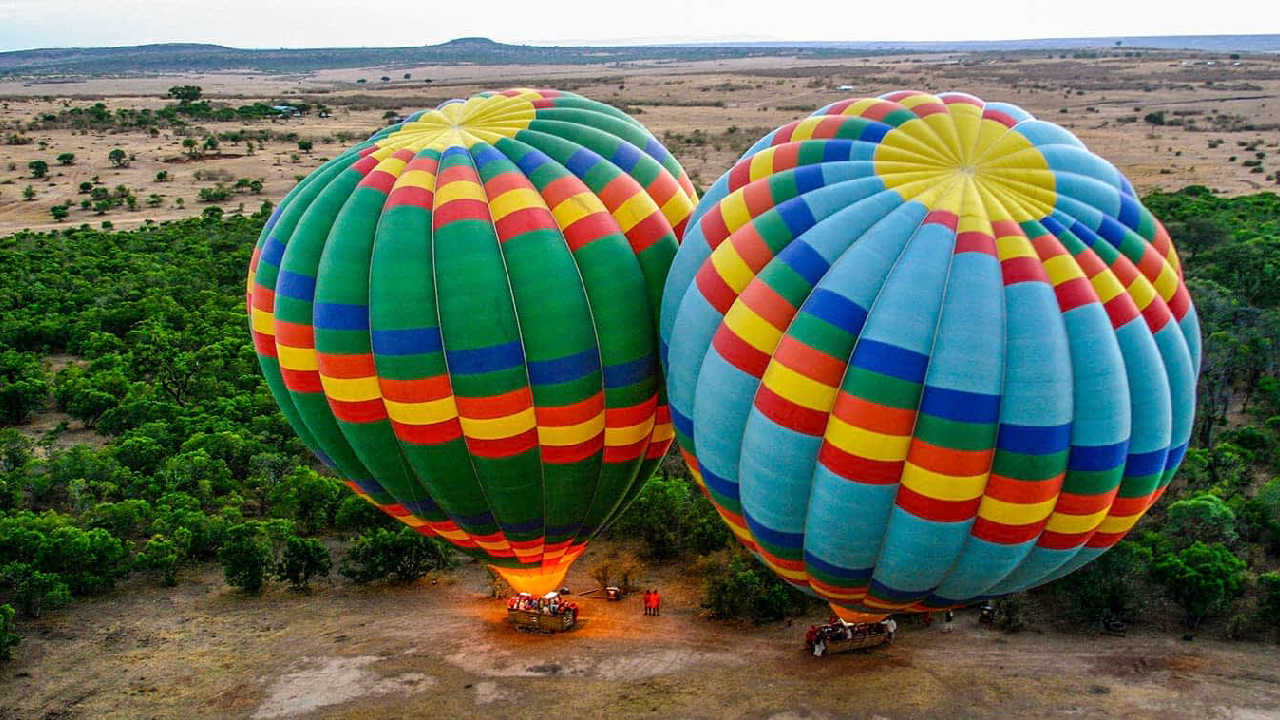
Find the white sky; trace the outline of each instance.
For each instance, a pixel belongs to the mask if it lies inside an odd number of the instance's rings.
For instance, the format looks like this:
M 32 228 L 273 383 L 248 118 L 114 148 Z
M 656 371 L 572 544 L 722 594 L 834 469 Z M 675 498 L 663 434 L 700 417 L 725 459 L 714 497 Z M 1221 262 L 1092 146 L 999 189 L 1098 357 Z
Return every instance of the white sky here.
M 131 45 L 164 42 L 206 42 L 238 47 L 406 46 L 434 44 L 459 36 L 481 35 L 507 43 L 618 44 L 653 42 L 748 40 L 972 40 L 1072 37 L 1207 34 L 1280 33 L 1280 0 L 1267 0 L 979 0 L 632 0 L 623 3 L 604 0 L 491 0 L 478 4 L 430 0 L 49 0 L 0 0 L 0 50 L 46 47 Z

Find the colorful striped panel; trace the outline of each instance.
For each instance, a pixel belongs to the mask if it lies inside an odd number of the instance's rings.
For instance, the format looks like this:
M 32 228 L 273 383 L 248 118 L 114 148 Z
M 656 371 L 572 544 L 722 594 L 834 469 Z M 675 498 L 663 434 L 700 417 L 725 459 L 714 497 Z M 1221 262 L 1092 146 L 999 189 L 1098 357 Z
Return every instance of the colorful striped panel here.
M 1134 196 L 1132 184 L 1067 131 L 1006 103 L 986 103 L 968 94 L 902 91 L 875 98 L 843 100 L 767 134 L 710 188 L 690 220 L 663 293 L 659 335 L 676 439 L 693 472 L 737 537 L 785 580 L 842 608 L 872 614 L 942 608 L 1033 587 L 1076 569 L 1121 539 L 1170 483 L 1189 442 L 1201 345 L 1196 317 L 1167 231 Z

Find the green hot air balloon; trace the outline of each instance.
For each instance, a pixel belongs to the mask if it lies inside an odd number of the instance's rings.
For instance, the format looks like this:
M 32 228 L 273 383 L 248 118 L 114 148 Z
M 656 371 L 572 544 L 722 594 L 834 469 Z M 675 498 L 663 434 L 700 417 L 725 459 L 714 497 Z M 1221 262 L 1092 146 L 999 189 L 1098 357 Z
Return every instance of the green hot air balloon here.
M 328 161 L 296 186 L 271 217 L 254 250 L 246 298 L 255 345 L 268 385 L 285 416 L 304 442 L 361 496 L 425 534 L 435 534 L 495 568 L 518 590 L 541 593 L 557 587 L 588 541 L 627 505 L 669 446 L 673 435 L 658 367 L 656 316 L 665 277 L 696 198 L 692 184 L 669 152 L 637 121 L 612 107 L 563 91 L 518 89 L 483 93 L 414 114 Z

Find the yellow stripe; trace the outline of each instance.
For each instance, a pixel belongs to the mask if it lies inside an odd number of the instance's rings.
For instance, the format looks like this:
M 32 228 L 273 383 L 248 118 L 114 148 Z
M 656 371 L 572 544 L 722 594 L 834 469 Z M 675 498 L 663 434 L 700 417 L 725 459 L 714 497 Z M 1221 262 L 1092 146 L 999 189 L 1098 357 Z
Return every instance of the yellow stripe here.
M 1049 258 L 1043 264 L 1052 285 L 1057 286 L 1064 282 L 1084 276 L 1078 265 L 1072 256 L 1065 254 Z
M 664 442 L 674 437 L 674 426 L 670 423 L 664 423 L 655 426 L 652 436 L 651 441 L 655 443 Z
M 1168 263 L 1165 263 L 1157 277 L 1153 282 L 1154 287 L 1161 297 L 1167 301 L 1173 296 L 1177 289 L 1178 284 L 1178 280 L 1176 272 Z
M 380 162 L 375 166 L 374 171 L 380 171 L 388 173 L 394 177 L 398 177 L 407 164 L 407 161 L 393 157 L 388 157 Z
M 581 218 L 606 210 L 600 200 L 594 195 L 588 192 L 581 192 L 562 201 L 552 210 L 553 215 L 561 228 L 566 228 Z
M 479 547 L 485 550 L 505 550 L 510 549 L 514 551 L 514 548 L 510 548 L 505 541 L 496 542 L 488 541 L 483 541 L 477 538 L 474 540 Z
M 679 191 L 662 205 L 660 209 L 664 216 L 673 227 L 680 223 L 692 214 L 694 206 L 691 200 L 682 192 Z
M 777 565 L 770 561 L 765 557 L 761 556 L 767 565 L 772 569 L 774 573 L 785 579 L 790 579 L 807 584 L 808 576 L 804 570 L 790 570 Z
M 460 543 L 468 541 L 469 537 L 464 531 L 458 531 L 442 530 L 432 527 L 432 531 L 444 538 L 456 542 Z
M 376 376 L 348 379 L 327 377 L 322 374 L 320 378 L 326 396 L 334 400 L 346 402 L 359 402 L 381 398 L 380 388 Z
M 546 446 L 568 446 L 580 444 L 598 435 L 605 427 L 605 416 L 602 411 L 595 417 L 574 425 L 558 426 L 538 425 L 539 444 Z
M 847 116 L 863 116 L 867 109 L 879 104 L 889 102 L 875 98 L 861 98 L 844 109 L 843 114 Z
M 1029 241 L 1025 237 L 1019 236 L 1004 236 L 996 239 L 996 243 L 999 259 L 1002 261 L 1017 257 L 1029 257 L 1039 259 Z
M 1051 515 L 1045 528 L 1046 531 L 1064 534 L 1077 534 L 1093 531 L 1109 513 L 1109 508 L 1105 508 L 1095 513 L 1087 515 L 1075 515 L 1063 513 L 1055 513 Z
M 767 367 L 762 380 L 763 384 L 778 395 L 798 405 L 822 412 L 829 412 L 833 405 L 838 389 L 824 384 L 790 368 L 775 359 Z
M 295 348 L 281 345 L 277 345 L 277 352 L 280 365 L 284 369 L 303 371 L 318 371 L 318 357 L 316 351 L 311 348 Z
M 755 276 L 755 273 L 742 259 L 731 242 L 722 242 L 712 253 L 710 260 L 720 276 L 725 282 L 736 294 L 740 294 Z
M 628 232 L 638 224 L 658 211 L 658 207 L 649 195 L 643 192 L 638 192 L 621 204 L 612 213 L 620 228 L 624 233 Z
M 508 416 L 496 418 L 470 418 L 460 415 L 460 421 L 464 434 L 469 437 L 482 440 L 497 440 L 513 437 L 537 426 L 534 407 L 530 407 L 522 411 Z
M 740 190 L 731 194 L 719 203 L 719 209 L 727 229 L 731 233 L 750 222 L 751 216 L 745 201 L 744 193 Z
M 1097 529 L 1097 532 L 1109 534 L 1129 531 L 1137 521 L 1141 518 L 1143 513 L 1139 513 L 1134 515 L 1124 516 L 1110 516 L 1103 520 Z
M 826 116 L 810 117 L 806 118 L 799 123 L 792 133 L 791 137 L 791 141 L 799 141 L 811 139 L 814 131 L 818 124 L 827 119 L 827 115 Z
M 545 203 L 537 192 L 530 188 L 517 188 L 506 191 L 489 202 L 491 216 L 494 222 L 498 221 L 514 212 L 532 207 L 545 207 Z
M 1149 306 L 1155 297 L 1155 289 L 1147 279 L 1141 275 L 1137 275 L 1127 288 L 1130 295 L 1133 299 L 1139 311 L 1143 310 Z
M 760 351 L 771 355 L 776 347 L 782 332 L 760 317 L 743 302 L 737 301 L 730 308 L 724 319 L 724 324 L 745 342 Z
M 1115 275 L 1108 270 L 1104 270 L 1090 279 L 1100 302 L 1104 303 L 1124 292 L 1124 289 Z
M 952 502 L 972 500 L 982 496 L 988 479 L 988 473 L 971 476 L 953 476 L 934 472 L 909 462 L 904 465 L 901 484 L 919 494 L 931 499 Z
M 1043 520 L 1051 514 L 1057 501 L 1056 497 L 1046 501 L 1035 503 L 1012 503 L 996 499 L 989 496 L 984 496 L 979 507 L 978 515 L 987 520 L 1007 525 L 1025 525 Z
M 251 312 L 251 322 L 254 331 L 265 334 L 274 335 L 274 318 L 273 314 L 254 307 Z
M 415 169 L 404 173 L 399 176 L 393 188 L 408 187 L 415 187 L 430 190 L 434 190 L 436 177 L 434 173 L 424 170 L 419 170 Z
M 773 174 L 774 164 L 774 158 L 776 151 L 772 146 L 753 156 L 750 161 L 749 170 L 749 181 L 755 181 Z
M 470 200 L 487 201 L 487 197 L 480 185 L 468 180 L 457 180 L 446 184 L 438 188 L 433 202 L 437 208 L 452 200 Z
M 459 416 L 454 396 L 447 397 L 427 402 L 413 403 L 403 403 L 383 398 L 389 418 L 398 423 L 409 425 L 429 425 L 447 421 Z
M 651 436 L 655 422 L 652 417 L 644 422 L 630 426 L 614 428 L 606 427 L 604 438 L 605 446 L 627 446 L 635 444 Z
M 899 436 L 879 433 L 849 424 L 833 414 L 829 419 L 825 440 L 843 451 L 872 460 L 890 462 L 903 461 L 907 456 L 911 439 L 910 435 Z
M 393 516 L 398 520 L 405 524 L 415 528 L 421 527 L 428 524 L 427 522 L 419 519 L 411 515 L 405 516 Z M 433 528 L 431 528 L 433 532 L 439 533 Z

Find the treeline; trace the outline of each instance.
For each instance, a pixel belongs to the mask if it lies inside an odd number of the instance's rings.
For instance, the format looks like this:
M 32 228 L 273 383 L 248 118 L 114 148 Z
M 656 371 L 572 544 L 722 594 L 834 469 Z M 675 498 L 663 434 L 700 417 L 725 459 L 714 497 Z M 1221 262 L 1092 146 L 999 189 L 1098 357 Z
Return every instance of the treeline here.
M 0 602 L 22 612 L 0 611 L 0 655 L 17 616 L 36 615 L 80 596 L 104 591 L 132 573 L 150 574 L 160 583 L 179 582 L 191 563 L 221 561 L 229 583 L 252 592 L 276 578 L 300 588 L 335 568 L 354 582 L 413 578 L 453 563 L 453 553 L 382 515 L 319 468 L 282 418 L 262 381 L 246 328 L 242 285 L 251 248 L 270 208 L 252 216 L 206 216 L 115 233 L 81 227 L 0 238 L 0 557 Z M 1208 622 L 1213 631 L 1235 637 L 1265 637 L 1280 619 L 1280 320 L 1280 199 L 1271 193 L 1231 199 L 1194 187 L 1146 199 L 1178 240 L 1203 327 L 1205 354 L 1193 448 L 1165 497 L 1115 550 L 1071 577 L 1007 603 L 1027 615 L 1051 611 L 1075 628 L 1113 619 L 1162 627 Z M 711 616 L 771 620 L 806 609 L 811 603 L 739 549 L 674 454 L 608 534 L 649 562 L 678 561 L 696 569 L 704 579 L 704 606 Z M 21 425 L 56 410 L 94 432 L 59 426 L 39 436 Z M 636 558 L 597 558 L 601 577 L 634 576 Z M 347 550 L 336 563 L 329 553 L 344 544 Z

